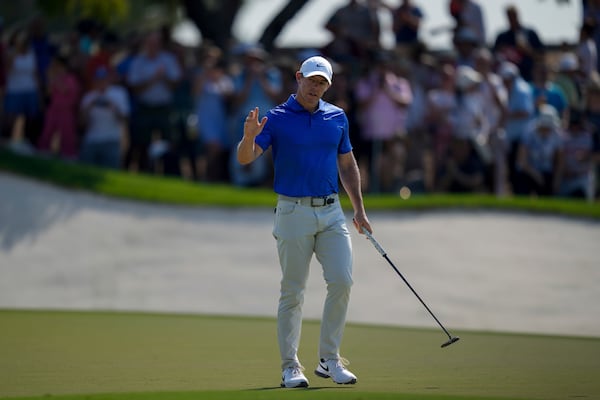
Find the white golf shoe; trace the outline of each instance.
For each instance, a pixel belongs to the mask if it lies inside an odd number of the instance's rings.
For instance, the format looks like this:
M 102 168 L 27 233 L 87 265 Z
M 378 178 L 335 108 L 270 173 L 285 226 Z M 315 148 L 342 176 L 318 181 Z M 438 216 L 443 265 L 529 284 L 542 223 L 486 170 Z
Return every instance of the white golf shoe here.
M 321 359 L 315 371 L 316 375 L 323 378 L 331 378 L 335 383 L 340 384 L 355 384 L 357 381 L 357 377 L 351 372 L 345 368 L 345 365 L 349 364 L 347 360 L 342 358 L 338 359 L 333 359 L 327 360 Z
M 308 387 L 308 382 L 307 378 L 303 375 L 303 368 L 299 366 L 289 367 L 283 370 L 282 377 L 281 387 L 290 388 Z

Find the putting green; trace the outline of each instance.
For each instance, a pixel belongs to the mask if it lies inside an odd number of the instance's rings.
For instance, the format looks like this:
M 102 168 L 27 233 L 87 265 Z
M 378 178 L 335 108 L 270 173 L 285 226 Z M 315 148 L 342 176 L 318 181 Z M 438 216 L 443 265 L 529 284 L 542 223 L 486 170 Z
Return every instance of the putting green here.
M 497 334 L 472 332 L 455 332 L 462 340 L 443 350 L 439 346 L 448 338 L 440 331 L 348 324 L 343 345 L 344 355 L 352 361 L 351 368 L 360 379 L 355 386 L 339 386 L 311 374 L 316 358 L 319 324 L 314 321 L 305 321 L 300 356 L 306 366 L 311 387 L 307 390 L 279 390 L 279 362 L 276 337 L 276 325 L 274 319 L 258 318 L 127 313 L 26 311 L 0 310 L 0 397 L 69 399 L 144 400 L 164 399 L 185 400 L 214 398 L 265 399 L 309 398 L 316 399 L 376 399 L 537 399 L 600 398 L 600 339 Z

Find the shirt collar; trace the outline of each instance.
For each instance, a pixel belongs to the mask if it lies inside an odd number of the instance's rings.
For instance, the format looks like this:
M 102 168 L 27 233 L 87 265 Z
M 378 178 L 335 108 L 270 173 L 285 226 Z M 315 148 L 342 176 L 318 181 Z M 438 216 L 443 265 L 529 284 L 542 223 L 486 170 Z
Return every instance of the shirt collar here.
M 297 111 L 303 111 L 308 112 L 296 99 L 296 94 L 291 94 L 288 99 L 286 103 L 292 110 Z M 317 109 L 314 111 L 315 113 L 319 111 L 324 111 L 325 101 L 321 99 L 319 99 L 319 103 Z

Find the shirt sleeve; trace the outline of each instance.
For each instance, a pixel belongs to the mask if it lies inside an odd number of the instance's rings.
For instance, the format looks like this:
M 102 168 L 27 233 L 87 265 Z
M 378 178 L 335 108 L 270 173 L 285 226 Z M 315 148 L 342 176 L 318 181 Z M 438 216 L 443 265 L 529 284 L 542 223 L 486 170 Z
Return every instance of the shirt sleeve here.
M 340 128 L 342 129 L 342 133 L 339 146 L 338 147 L 338 154 L 345 154 L 351 151 L 352 147 L 349 136 L 349 125 L 347 117 L 345 113 L 343 113 L 343 119 Z
M 255 139 L 255 144 L 259 146 L 263 151 L 263 152 L 267 150 L 272 144 L 273 138 L 273 130 L 272 132 L 273 123 L 271 119 L 273 118 L 273 114 L 270 110 L 267 114 L 268 119 L 262 131 Z

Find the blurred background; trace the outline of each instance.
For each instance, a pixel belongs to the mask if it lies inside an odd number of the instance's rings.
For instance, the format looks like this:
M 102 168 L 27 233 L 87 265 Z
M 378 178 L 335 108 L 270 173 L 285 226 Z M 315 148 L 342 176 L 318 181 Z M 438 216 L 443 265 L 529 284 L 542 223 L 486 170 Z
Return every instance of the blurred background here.
M 390 193 L 408 199 L 412 194 L 481 193 L 504 198 L 518 195 L 537 199 L 519 204 L 544 204 L 543 197 L 578 199 L 566 202 L 577 210 L 597 205 L 600 121 L 600 86 L 598 53 L 600 12 L 599 0 L 398 0 L 394 1 L 296 0 L 25 0 L 0 3 L 0 161 L 26 171 L 35 158 L 66 161 L 33 166 L 58 176 L 62 171 L 45 165 L 90 165 L 125 172 L 128 179 L 139 173 L 168 176 L 194 184 L 219 183 L 244 187 L 273 187 L 270 152 L 249 166 L 241 167 L 232 156 L 248 110 L 258 106 L 263 114 L 296 91 L 295 73 L 304 58 L 320 53 L 334 64 L 334 80 L 324 99 L 346 110 L 366 194 Z M 67 308 L 177 311 L 271 315 L 278 288 L 277 262 L 271 245 L 272 209 L 244 210 L 249 198 L 240 196 L 240 209 L 170 207 L 116 200 L 49 186 L 2 172 L 0 178 L 0 306 L 11 308 Z M 600 333 L 598 319 L 590 318 L 598 301 L 597 224 L 594 220 L 470 210 L 464 211 L 387 213 L 368 210 L 380 241 L 446 319 L 463 328 L 592 335 Z M 383 304 L 378 300 L 404 294 L 395 279 L 384 279 L 387 268 L 366 240 L 356 240 L 356 281 L 352 321 L 431 326 L 431 322 L 410 296 Z M 104 176 L 82 173 L 78 179 L 134 191 L 167 192 L 174 187 L 140 179 L 109 183 Z M 318 272 L 312 278 L 306 316 L 319 318 L 323 289 Z M 482 196 L 456 196 L 477 207 Z M 204 185 L 217 193 L 223 186 Z
M 351 137 L 362 173 L 364 190 L 373 193 L 400 193 L 403 198 L 413 193 L 491 193 L 498 196 L 523 195 L 575 197 L 594 201 L 598 195 L 600 100 L 597 47 L 600 40 L 600 4 L 594 0 L 528 0 L 519 2 L 466 0 L 330 0 L 122 1 L 118 0 L 27 0 L 0 3 L 2 38 L 0 80 L 2 95 L 0 145 L 14 152 L 47 156 L 126 171 L 176 176 L 196 182 L 221 182 L 248 187 L 270 186 L 272 177 L 270 153 L 245 168 L 236 163 L 231 151 L 242 136 L 241 122 L 248 109 L 258 105 L 263 113 L 295 92 L 294 73 L 303 59 L 319 53 L 334 62 L 335 82 L 324 98 L 346 110 L 351 124 Z

